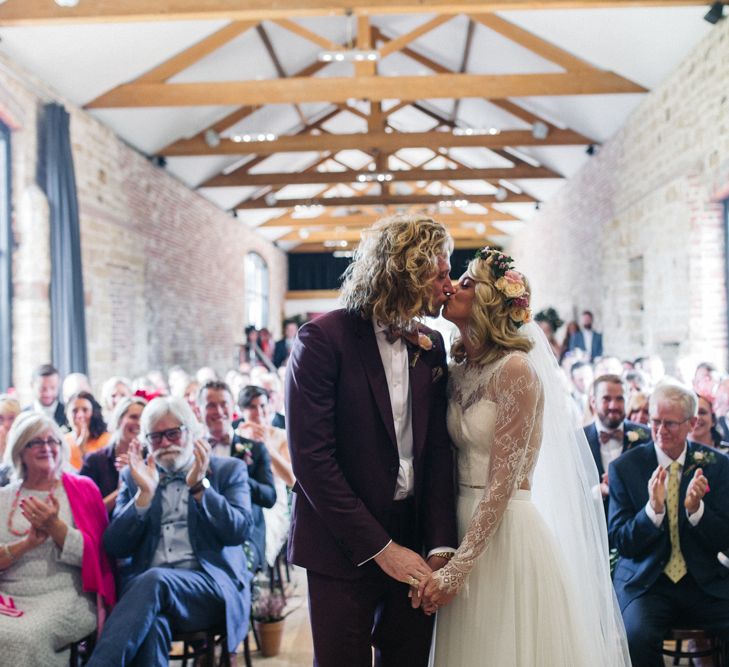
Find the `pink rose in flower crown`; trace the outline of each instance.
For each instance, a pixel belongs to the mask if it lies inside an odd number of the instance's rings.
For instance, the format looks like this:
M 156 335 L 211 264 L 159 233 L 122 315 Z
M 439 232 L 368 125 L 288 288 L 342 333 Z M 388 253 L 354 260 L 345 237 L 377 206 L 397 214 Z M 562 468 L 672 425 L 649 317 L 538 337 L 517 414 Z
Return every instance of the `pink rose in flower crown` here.
M 510 283 L 523 283 L 523 278 L 522 274 L 515 270 L 511 269 L 506 271 L 503 277 Z

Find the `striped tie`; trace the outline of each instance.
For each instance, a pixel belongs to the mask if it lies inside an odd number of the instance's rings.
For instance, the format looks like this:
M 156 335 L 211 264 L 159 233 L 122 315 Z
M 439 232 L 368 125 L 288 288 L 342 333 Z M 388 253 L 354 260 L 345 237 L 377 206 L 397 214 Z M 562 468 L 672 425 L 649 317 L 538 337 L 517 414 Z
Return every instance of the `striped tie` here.
M 664 569 L 664 573 L 676 584 L 687 572 L 686 564 L 680 548 L 678 521 L 680 476 L 681 464 L 675 460 L 670 466 L 666 500 L 669 523 L 669 530 L 671 545 L 671 555 L 667 564 Z

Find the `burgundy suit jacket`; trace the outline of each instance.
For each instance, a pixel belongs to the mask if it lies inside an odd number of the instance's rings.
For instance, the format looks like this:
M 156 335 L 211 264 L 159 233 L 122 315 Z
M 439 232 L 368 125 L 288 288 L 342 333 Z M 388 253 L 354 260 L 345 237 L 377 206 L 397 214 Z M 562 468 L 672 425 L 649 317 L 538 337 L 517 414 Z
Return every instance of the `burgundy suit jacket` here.
M 343 578 L 358 578 L 367 568 L 356 567 L 379 552 L 391 540 L 384 527 L 393 506 L 399 459 L 387 382 L 372 323 L 358 316 L 337 309 L 301 327 L 287 369 L 286 406 L 288 438 L 295 478 L 289 557 L 291 562 L 321 574 Z M 411 350 L 409 374 L 411 392 L 416 518 L 423 551 L 442 546 L 457 546 L 452 448 L 446 427 L 446 401 L 447 369 L 442 335 L 421 326 L 436 342 L 430 351 L 420 349 L 416 364 L 411 365 L 415 350 Z

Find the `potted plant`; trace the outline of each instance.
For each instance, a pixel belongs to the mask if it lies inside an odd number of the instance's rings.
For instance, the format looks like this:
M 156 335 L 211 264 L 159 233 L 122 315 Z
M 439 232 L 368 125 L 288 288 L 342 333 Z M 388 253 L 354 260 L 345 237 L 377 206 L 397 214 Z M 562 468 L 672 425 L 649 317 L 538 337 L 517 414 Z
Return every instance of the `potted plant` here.
M 284 626 L 284 621 L 289 612 L 285 612 L 287 602 L 285 596 L 279 592 L 271 592 L 266 590 L 260 591 L 252 604 L 252 616 L 261 652 L 264 657 L 271 657 L 279 654 Z

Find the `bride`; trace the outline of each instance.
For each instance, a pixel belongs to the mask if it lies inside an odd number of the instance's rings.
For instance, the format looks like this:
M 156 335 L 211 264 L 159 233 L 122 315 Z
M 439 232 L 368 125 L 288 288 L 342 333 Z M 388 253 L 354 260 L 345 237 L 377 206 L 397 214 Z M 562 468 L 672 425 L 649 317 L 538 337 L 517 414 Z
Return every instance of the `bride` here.
M 458 451 L 458 521 L 460 546 L 448 564 L 420 582 L 420 594 L 426 614 L 438 610 L 430 664 L 436 667 L 594 667 L 622 667 L 630 665 L 624 629 L 610 581 L 606 527 L 602 503 L 591 491 L 599 482 L 582 429 L 573 430 L 568 395 L 542 330 L 530 322 L 529 286 L 525 277 L 513 269 L 512 259 L 489 247 L 480 250 L 460 280 L 443 313 L 461 332 L 452 349 L 455 361 L 449 379 L 448 428 Z

